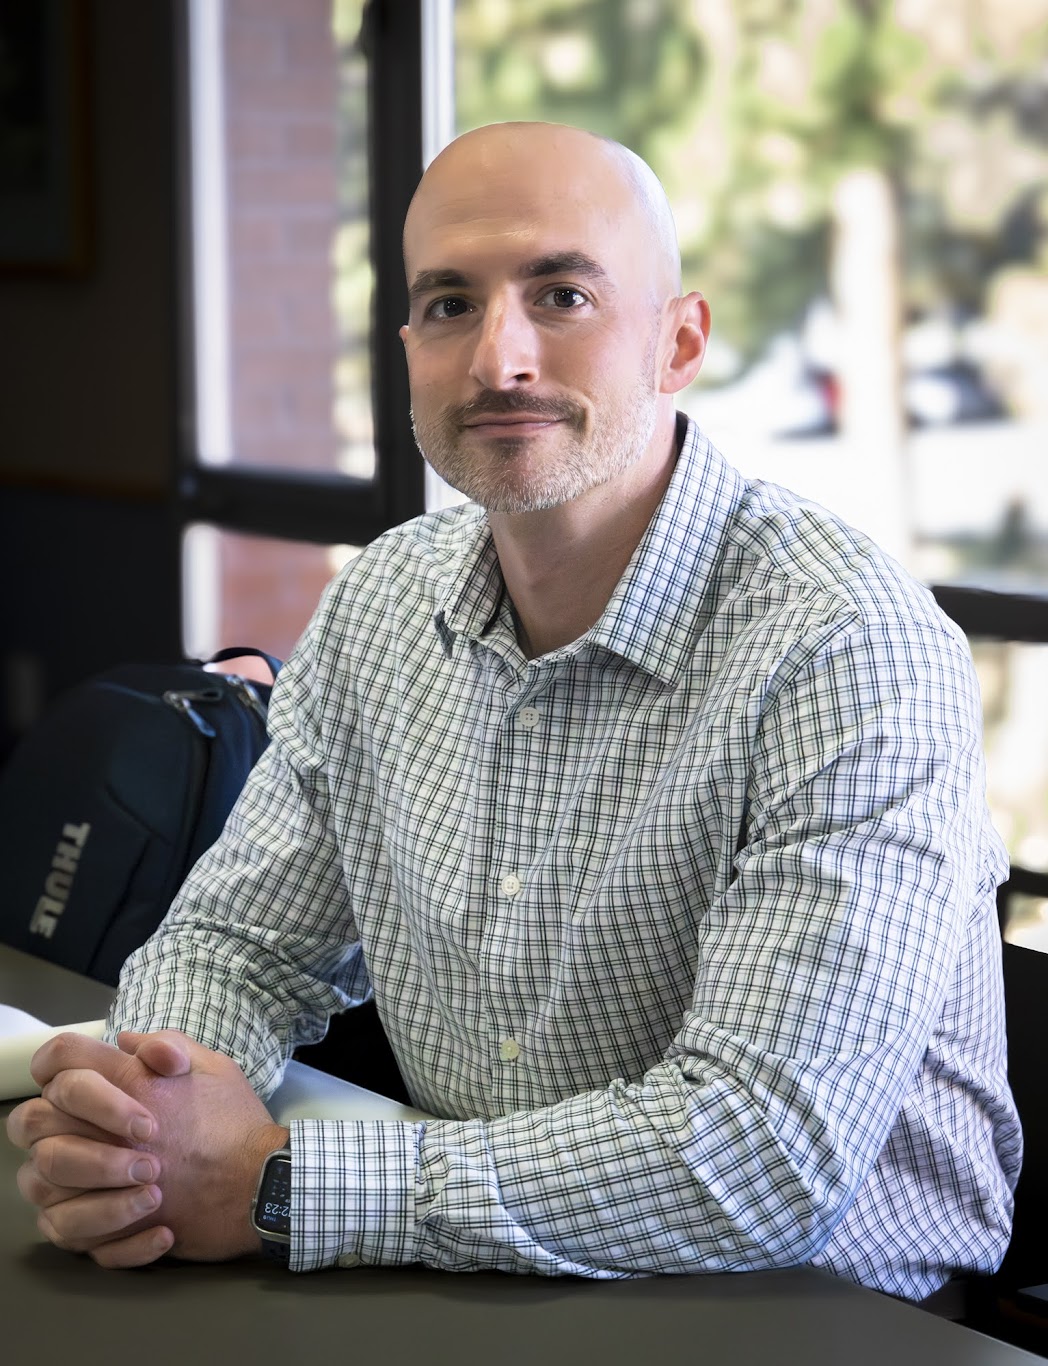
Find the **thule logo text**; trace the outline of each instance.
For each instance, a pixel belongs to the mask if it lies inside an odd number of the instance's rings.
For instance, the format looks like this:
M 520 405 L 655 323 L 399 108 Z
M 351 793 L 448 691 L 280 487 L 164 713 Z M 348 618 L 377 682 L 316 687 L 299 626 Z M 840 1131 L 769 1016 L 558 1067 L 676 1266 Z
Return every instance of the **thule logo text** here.
M 59 918 L 65 910 L 82 854 L 91 829 L 90 823 L 66 824 L 52 859 L 43 894 L 37 901 L 29 926 L 30 932 L 50 939 L 53 935 Z

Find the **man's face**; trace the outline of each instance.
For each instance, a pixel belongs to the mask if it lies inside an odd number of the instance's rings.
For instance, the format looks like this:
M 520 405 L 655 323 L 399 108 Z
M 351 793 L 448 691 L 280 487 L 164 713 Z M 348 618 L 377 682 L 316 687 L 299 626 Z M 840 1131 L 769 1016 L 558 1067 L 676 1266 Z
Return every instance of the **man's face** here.
M 517 513 L 558 506 L 616 478 L 645 454 L 655 433 L 659 399 L 657 376 L 662 304 L 645 253 L 646 222 L 633 203 L 628 184 L 598 155 L 595 167 L 576 157 L 551 156 L 538 137 L 511 149 L 482 138 L 460 149 L 423 189 L 409 218 L 405 242 L 411 300 L 408 327 L 402 330 L 408 360 L 415 436 L 423 455 L 446 481 L 491 511 Z

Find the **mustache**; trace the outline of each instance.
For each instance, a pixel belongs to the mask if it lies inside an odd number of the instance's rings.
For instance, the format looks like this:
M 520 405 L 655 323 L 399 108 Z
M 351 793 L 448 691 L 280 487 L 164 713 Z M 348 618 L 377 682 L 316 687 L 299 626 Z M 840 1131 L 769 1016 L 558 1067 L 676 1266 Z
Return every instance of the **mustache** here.
M 446 417 L 460 426 L 484 417 L 521 413 L 552 420 L 565 420 L 580 428 L 584 421 L 584 412 L 579 406 L 564 399 L 543 398 L 516 391 L 484 393 L 461 405 L 447 409 Z

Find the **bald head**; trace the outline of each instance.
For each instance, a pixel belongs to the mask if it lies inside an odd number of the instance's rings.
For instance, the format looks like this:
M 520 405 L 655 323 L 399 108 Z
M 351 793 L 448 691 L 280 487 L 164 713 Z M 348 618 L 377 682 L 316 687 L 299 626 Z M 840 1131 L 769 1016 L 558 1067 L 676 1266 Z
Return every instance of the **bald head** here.
M 632 190 L 638 211 L 646 220 L 651 240 L 653 259 L 672 292 L 679 293 L 681 288 L 680 252 L 673 214 L 662 183 L 644 160 L 628 148 L 610 138 L 600 137 L 596 139 Z M 591 134 L 584 134 L 585 137 L 596 138 Z
M 523 232 L 539 215 L 557 215 L 562 209 L 584 208 L 603 218 L 609 232 L 628 231 L 636 244 L 635 271 L 646 276 L 658 303 L 680 292 L 680 257 L 673 216 L 661 183 L 646 163 L 629 149 L 610 139 L 564 125 L 519 122 L 488 125 L 460 136 L 436 157 L 424 175 L 410 205 L 404 228 L 404 252 L 409 284 L 421 263 L 419 253 L 429 229 L 451 227 L 457 215 L 462 221 L 475 219 L 479 213 L 500 217 L 509 233 L 514 213 Z

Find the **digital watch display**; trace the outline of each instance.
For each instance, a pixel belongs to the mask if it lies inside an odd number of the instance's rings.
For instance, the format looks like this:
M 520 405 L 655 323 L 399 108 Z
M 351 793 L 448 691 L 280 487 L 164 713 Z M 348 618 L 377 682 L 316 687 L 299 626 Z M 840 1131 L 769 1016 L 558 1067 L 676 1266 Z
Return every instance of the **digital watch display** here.
M 290 1254 L 291 1228 L 291 1151 L 286 1148 L 270 1153 L 263 1163 L 252 1207 L 252 1223 L 262 1240 L 264 1253 L 270 1257 L 287 1265 Z

